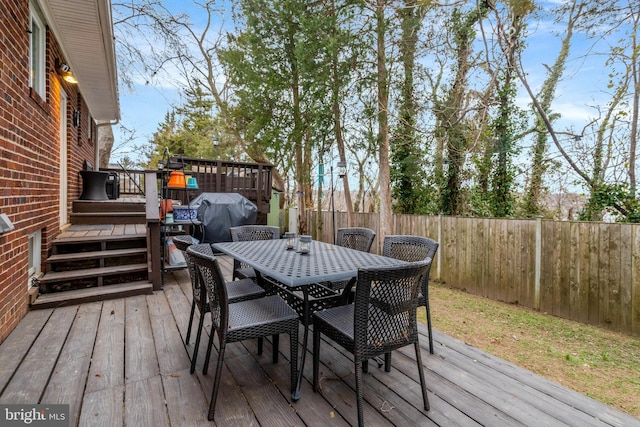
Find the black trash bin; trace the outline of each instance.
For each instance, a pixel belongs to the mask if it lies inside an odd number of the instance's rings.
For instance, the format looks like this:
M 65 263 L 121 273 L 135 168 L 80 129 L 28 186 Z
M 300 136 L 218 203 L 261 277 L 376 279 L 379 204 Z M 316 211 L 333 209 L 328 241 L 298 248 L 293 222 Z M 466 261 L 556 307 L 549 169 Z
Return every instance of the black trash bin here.
M 110 172 L 108 178 L 107 176 L 106 189 L 107 195 L 109 199 L 114 200 L 119 198 L 119 175 L 115 172 Z

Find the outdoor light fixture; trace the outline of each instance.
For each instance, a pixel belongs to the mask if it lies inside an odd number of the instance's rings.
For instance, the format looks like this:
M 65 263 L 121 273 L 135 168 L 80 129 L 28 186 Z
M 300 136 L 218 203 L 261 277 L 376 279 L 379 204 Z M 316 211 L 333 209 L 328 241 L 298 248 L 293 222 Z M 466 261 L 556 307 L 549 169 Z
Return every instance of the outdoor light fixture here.
M 0 234 L 14 230 L 15 227 L 9 218 L 6 213 L 0 213 Z
M 81 114 L 79 110 L 74 109 L 72 115 L 72 119 L 74 127 L 79 128 L 81 123 Z
M 347 171 L 346 170 L 346 162 L 342 162 L 342 161 L 337 163 L 338 174 L 339 178 L 343 179 L 346 175 Z
M 63 62 L 60 62 L 60 60 L 56 60 L 56 69 L 59 75 L 66 81 L 73 84 L 77 84 L 79 82 L 73 74 L 69 65 Z
M 217 148 L 219 145 L 219 141 L 218 137 L 214 136 L 212 139 L 214 148 Z

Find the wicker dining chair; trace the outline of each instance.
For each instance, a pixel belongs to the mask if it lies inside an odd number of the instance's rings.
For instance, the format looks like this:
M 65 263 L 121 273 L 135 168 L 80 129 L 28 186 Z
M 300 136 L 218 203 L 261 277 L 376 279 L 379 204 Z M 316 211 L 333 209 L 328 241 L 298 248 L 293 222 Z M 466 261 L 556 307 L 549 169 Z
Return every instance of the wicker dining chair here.
M 419 236 L 405 235 L 387 235 L 384 240 L 382 255 L 393 258 L 409 262 L 424 260 L 428 258 L 434 260 L 439 247 L 439 243 L 431 238 Z M 432 355 L 434 352 L 432 330 L 431 313 L 429 301 L 429 277 L 431 266 L 430 262 L 420 290 L 418 307 L 424 306 L 426 310 L 429 339 L 429 350 Z M 385 369 L 388 373 L 390 369 L 390 354 L 385 359 Z
M 288 333 L 290 337 L 290 378 L 291 392 L 295 392 L 297 377 L 298 343 L 298 315 L 283 299 L 276 295 L 267 296 L 242 302 L 230 303 L 226 286 L 217 259 L 201 249 L 203 245 L 193 245 L 186 251 L 193 259 L 202 284 L 206 291 L 209 299 L 212 328 L 209 339 L 203 370 L 203 374 L 207 374 L 213 344 L 214 336 L 218 337 L 218 354 L 212 394 L 208 412 L 208 420 L 214 420 L 216 403 L 225 353 L 226 344 L 254 338 L 261 338 L 269 335 L 273 336 L 274 363 L 277 363 L 278 345 L 278 334 Z
M 280 239 L 280 230 L 278 226 L 256 225 L 246 225 L 242 226 L 230 227 L 231 238 L 233 242 L 244 241 Z M 233 275 L 233 280 L 237 279 L 243 279 L 247 278 L 255 280 L 256 274 L 252 268 L 239 261 L 234 258 Z
M 365 252 L 370 252 L 376 233 L 371 229 L 363 227 L 346 227 L 337 229 L 336 241 L 336 245 Z M 337 281 L 335 282 L 324 282 L 321 284 L 335 291 L 342 290 L 348 283 L 348 281 Z
M 391 267 L 361 268 L 358 272 L 354 303 L 324 310 L 314 313 L 313 318 L 313 385 L 315 393 L 320 391 L 319 372 L 321 334 L 325 335 L 353 354 L 355 369 L 357 407 L 359 427 L 363 425 L 362 393 L 362 373 L 364 364 L 367 360 L 411 344 L 414 345 L 422 392 L 424 409 L 429 411 L 429 405 L 417 329 L 417 312 L 418 296 L 423 277 L 431 260 L 408 264 L 400 267 Z
M 185 342 L 189 344 L 195 313 L 196 306 L 200 313 L 200 315 L 192 359 L 191 370 L 192 374 L 195 370 L 196 361 L 202 332 L 204 323 L 204 314 L 210 311 L 210 306 L 205 292 L 202 291 L 199 276 L 196 271 L 194 261 L 187 250 L 192 245 L 197 243 L 191 235 L 180 235 L 172 237 L 177 249 L 181 250 L 184 255 L 192 285 L 192 301 L 189 322 Z M 266 292 L 251 279 L 245 279 L 226 283 L 228 296 L 231 303 L 248 300 L 264 296 Z M 213 252 L 209 244 L 199 245 L 199 250 L 213 256 Z M 262 341 L 258 341 L 258 353 L 261 354 L 262 350 Z
M 376 234 L 372 229 L 361 227 L 347 227 L 337 229 L 336 244 L 341 246 L 366 252 L 370 251 L 373 242 Z

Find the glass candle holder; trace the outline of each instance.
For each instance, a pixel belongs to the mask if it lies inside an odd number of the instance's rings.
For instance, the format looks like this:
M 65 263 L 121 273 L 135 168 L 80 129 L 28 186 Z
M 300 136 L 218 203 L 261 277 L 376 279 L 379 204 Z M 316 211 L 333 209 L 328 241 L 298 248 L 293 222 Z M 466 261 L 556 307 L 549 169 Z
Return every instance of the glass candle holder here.
M 286 232 L 284 236 L 284 237 L 286 241 L 286 249 L 289 250 L 293 250 L 295 247 L 296 233 L 292 232 Z
M 299 249 L 298 247 L 299 252 L 303 254 L 307 254 L 310 252 L 312 239 L 311 236 L 307 235 L 302 235 L 304 236 L 300 236 L 299 243 Z

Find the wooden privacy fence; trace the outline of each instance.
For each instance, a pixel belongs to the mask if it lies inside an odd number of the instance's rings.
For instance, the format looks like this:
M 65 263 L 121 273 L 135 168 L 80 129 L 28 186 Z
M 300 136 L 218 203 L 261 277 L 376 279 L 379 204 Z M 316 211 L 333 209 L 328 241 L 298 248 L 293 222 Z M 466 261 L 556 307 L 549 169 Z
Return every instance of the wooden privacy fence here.
M 404 234 L 428 236 L 440 242 L 440 248 L 431 270 L 431 279 L 474 294 L 509 303 L 515 303 L 560 317 L 594 325 L 640 337 L 640 224 L 553 221 L 538 219 L 530 220 L 403 215 L 394 215 L 394 234 Z M 355 214 L 355 226 L 370 227 L 379 235 L 379 217 L 377 213 Z M 333 213 L 322 212 L 322 235 L 314 238 L 329 242 L 333 241 Z M 335 212 L 335 229 L 348 226 L 346 213 Z M 312 228 L 317 221 L 317 212 L 310 212 L 308 220 Z M 381 252 L 381 243 L 377 237 L 371 251 Z

